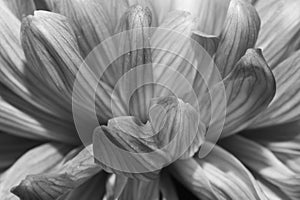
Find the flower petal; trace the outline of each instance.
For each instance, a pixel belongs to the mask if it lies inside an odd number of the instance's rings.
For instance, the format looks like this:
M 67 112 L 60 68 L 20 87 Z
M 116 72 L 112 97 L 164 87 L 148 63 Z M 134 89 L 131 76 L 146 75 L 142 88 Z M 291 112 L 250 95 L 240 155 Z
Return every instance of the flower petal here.
M 158 29 L 154 33 L 151 39 L 151 47 L 153 48 L 152 52 L 154 73 L 154 81 L 164 87 L 160 88 L 157 88 L 155 92 L 160 96 L 168 96 L 170 91 L 186 102 L 190 103 L 190 99 L 185 94 L 189 92 L 193 92 L 193 85 L 196 78 L 197 70 L 206 67 L 207 62 L 211 61 L 210 57 L 207 53 L 196 41 L 191 39 L 192 34 L 197 25 L 197 19 L 186 12 L 180 11 L 175 11 L 170 13 Z M 206 86 L 202 77 L 200 76 L 198 81 L 202 87 L 199 91 L 201 94 L 201 90 L 205 90 Z
M 174 177 L 183 182 L 186 187 L 191 190 L 194 194 L 200 198 L 211 199 L 266 199 L 260 188 L 251 174 L 236 158 L 216 145 L 207 157 L 201 159 L 197 158 L 184 161 L 178 161 L 171 166 Z
M 57 12 L 67 17 L 70 21 L 78 40 L 78 44 L 82 53 L 83 57 L 86 57 L 90 51 L 104 40 L 110 36 L 113 32 L 113 27 L 111 27 L 109 16 L 107 12 L 109 11 L 102 6 L 101 1 L 95 0 L 61 0 L 58 4 L 56 12 Z
M 153 7 L 154 17 L 155 22 L 156 20 L 156 25 L 160 25 L 163 21 L 165 18 L 167 14 L 171 9 L 172 1 L 174 0 L 167 0 L 163 1 L 159 0 L 151 0 L 150 2 L 152 9 Z
M 249 49 L 236 65 L 232 72 L 224 79 L 224 84 L 226 89 L 227 107 L 225 123 L 222 133 L 222 137 L 225 137 L 235 133 L 243 129 L 251 124 L 257 115 L 268 106 L 275 94 L 275 83 L 274 78 L 263 57 L 260 50 Z M 218 115 L 219 111 L 216 109 L 212 111 L 212 116 Z M 208 135 L 208 139 L 215 136 L 213 135 Z M 216 124 L 221 122 L 217 121 L 212 123 Z M 216 90 L 221 90 L 217 86 Z
M 50 197 L 55 199 L 59 197 L 65 193 L 77 187 L 85 182 L 101 170 L 94 162 L 94 158 L 91 153 L 92 149 L 92 145 L 83 150 L 77 155 L 72 159 L 68 161 L 60 167 L 58 167 L 57 171 L 48 174 L 44 173 L 45 174 L 32 175 L 28 176 L 17 186 L 12 189 L 12 192 L 18 196 L 22 199 L 26 200 L 41 199 L 46 199 Z
M 240 160 L 247 166 L 259 175 L 273 184 L 280 188 L 282 192 L 286 194 L 289 198 L 294 200 L 299 199 L 300 195 L 300 175 L 294 172 L 285 165 L 268 149 L 262 146 L 257 143 L 247 139 L 240 136 L 234 136 L 222 142 L 222 145 L 226 147 L 231 152 Z
M 260 20 L 258 15 L 255 9 L 249 2 L 242 0 L 232 0 L 230 3 L 225 23 L 225 26 L 220 36 L 220 42 L 216 54 L 215 58 L 215 62 L 221 73 L 222 77 L 226 77 L 231 71 L 236 63 L 246 52 L 247 48 L 253 48 L 256 42 L 260 26 Z
M 209 53 L 209 55 L 213 56 L 216 53 L 220 40 L 219 38 L 213 35 L 207 35 L 203 33 L 198 31 L 194 31 L 192 37 L 195 40 Z
M 115 87 L 120 94 L 125 106 L 129 101 L 129 114 L 138 118 L 144 122 L 147 120 L 148 109 L 150 101 L 154 96 L 153 81 L 152 58 L 150 46 L 150 30 L 146 29 L 151 26 L 152 14 L 149 8 L 138 5 L 131 6 L 122 18 L 118 27 L 119 32 L 126 31 L 120 38 L 119 48 L 129 51 L 118 59 L 117 64 L 120 78 L 121 77 Z
M 280 125 L 273 126 L 256 129 L 244 131 L 243 134 L 246 137 L 257 142 L 272 151 L 278 158 L 282 162 L 296 173 L 300 173 L 299 165 L 300 163 L 300 134 L 299 130 L 300 126 L 300 122 L 298 119 L 297 121 Z
M 65 121 L 59 120 L 43 113 L 39 112 L 39 110 L 34 109 L 29 105 L 25 102 L 19 102 L 24 108 L 20 109 L 17 107 L 10 104 L 6 101 L 0 98 L 0 130 L 7 132 L 7 133 L 15 135 L 20 137 L 43 141 L 47 140 L 58 141 L 67 143 L 72 144 L 77 144 L 80 142 L 78 137 L 77 137 L 75 128 L 71 126 Z M 33 109 L 28 113 L 26 109 Z M 16 101 L 19 97 L 13 96 Z
M 274 0 L 266 1 L 260 0 L 255 3 L 255 6 L 262 20 L 262 24 L 260 33 L 257 42 L 256 46 L 263 49 L 264 54 L 268 63 L 272 69 L 276 67 L 278 63 L 283 60 L 292 52 L 299 48 L 300 42 L 299 38 L 300 24 L 300 13 L 296 11 L 300 10 L 300 2 L 292 0 L 279 0 L 281 1 Z
M 63 195 L 56 199 L 59 200 L 72 200 L 76 199 L 87 200 L 97 200 L 102 199 L 105 193 L 105 182 L 107 177 L 107 173 L 106 175 L 103 171 L 98 174 L 92 177 L 84 183 L 81 185 L 73 189 L 69 192 L 67 192 Z
M 38 142 L 31 140 L 26 139 L 19 137 L 0 132 L 0 159 L 0 171 L 2 171 L 6 169 L 12 165 L 23 153 L 35 146 L 39 144 Z
M 139 178 L 145 180 L 154 178 L 158 171 L 163 167 L 180 158 L 184 158 L 191 157 L 198 149 L 202 142 L 203 126 L 199 121 L 197 112 L 189 105 L 184 103 L 174 97 L 167 97 L 152 100 L 149 116 L 149 122 L 142 124 L 138 119 L 131 117 L 123 117 L 115 118 L 109 121 L 108 126 L 104 126 L 100 127 L 95 131 L 93 140 L 95 156 L 99 164 L 107 171 L 125 175 L 131 177 Z M 110 152 L 114 153 L 113 157 Z
M 26 48 L 25 54 L 29 64 L 30 69 L 34 75 L 38 77 L 40 82 L 44 81 L 44 82 L 51 87 L 48 87 L 56 93 L 69 97 L 71 96 L 73 83 L 78 67 L 82 64 L 82 60 L 78 52 L 78 47 L 72 29 L 68 23 L 66 18 L 60 15 L 54 13 L 43 11 L 36 11 L 34 16 L 30 16 L 24 19 L 22 23 L 22 45 L 25 50 Z
M 190 13 L 194 16 L 200 18 L 199 25 L 200 23 L 199 29 L 207 34 L 219 34 L 223 25 L 226 15 L 229 2 L 228 0 L 203 0 L 199 1 L 195 0 L 188 0 L 184 1 L 176 0 L 169 0 L 163 1 L 153 0 L 150 2 L 152 6 L 157 18 L 158 24 L 161 24 L 167 15 L 167 13 L 173 10 L 178 10 L 185 11 Z
M 15 198 L 10 192 L 11 187 L 17 185 L 24 178 L 29 174 L 36 174 L 40 173 L 49 172 L 63 159 L 65 154 L 71 149 L 65 145 L 51 144 L 44 144 L 33 149 L 29 151 L 25 154 L 9 169 L 1 176 L 0 196 L 8 200 Z
M 66 106 L 53 97 L 53 93 L 49 94 L 45 88 L 43 83 L 43 79 L 38 82 L 35 82 L 33 77 L 31 76 L 27 66 L 24 53 L 20 43 L 19 34 L 21 25 L 18 19 L 4 6 L 0 8 L 0 30 L 1 28 L 0 36 L 0 62 L 2 67 L 0 68 L 1 96 L 7 100 L 10 103 L 17 106 L 32 112 L 36 114 L 41 118 L 49 118 L 49 116 L 59 118 L 65 120 L 65 124 L 67 124 L 66 119 L 70 119 L 70 113 L 66 114 L 66 110 L 61 107 Z M 51 119 L 54 120 L 60 121 L 56 119 Z
M 289 199 L 279 188 L 273 185 L 262 178 L 260 177 L 256 177 L 259 184 L 265 194 L 268 198 L 268 199 L 275 200 Z
M 275 77 L 276 83 L 276 91 L 277 91 L 273 100 L 269 106 L 258 118 L 250 128 L 255 128 L 285 123 L 293 121 L 300 119 L 300 66 L 300 51 L 297 51 L 290 57 L 278 65 L 273 71 Z
M 199 30 L 207 34 L 211 34 L 216 35 L 220 34 L 224 25 L 230 1 L 228 0 L 201 0 L 198 9 L 196 16 L 200 18 L 200 21 Z
M 22 20 L 22 18 L 27 16 L 28 15 L 33 14 L 34 10 L 36 9 L 35 5 L 34 0 L 0 0 L 4 2 L 5 2 L 7 6 L 14 14 L 19 20 Z
M 159 199 L 159 180 L 149 181 L 143 181 L 135 179 L 128 179 L 128 181 L 120 197 L 119 198 L 120 200 L 124 199 L 124 200 L 128 199 L 133 200 L 139 200 L 141 199 L 146 200 L 150 200 Z

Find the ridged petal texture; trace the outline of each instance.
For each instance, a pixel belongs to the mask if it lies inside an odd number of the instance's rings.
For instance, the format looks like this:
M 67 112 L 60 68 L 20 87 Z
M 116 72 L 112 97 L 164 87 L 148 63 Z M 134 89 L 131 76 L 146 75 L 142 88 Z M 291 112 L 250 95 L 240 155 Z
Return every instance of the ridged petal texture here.
M 272 69 L 274 68 L 283 60 L 296 50 L 300 48 L 300 41 L 299 37 L 300 31 L 300 19 L 299 21 L 300 14 L 298 11 L 300 8 L 300 2 L 292 0 L 269 0 L 271 1 L 258 0 L 254 5 L 257 10 L 259 15 L 262 20 L 261 30 L 259 34 L 258 40 L 256 46 L 263 49 L 264 54 L 268 63 Z
M 84 187 L 89 184 L 93 176 L 97 177 L 96 182 L 98 178 L 103 183 L 106 179 L 105 173 L 103 172 L 99 166 L 94 163 L 94 158 L 92 154 L 92 146 L 89 146 L 78 153 L 78 149 L 69 153 L 65 158 L 64 162 L 60 163 L 55 166 L 54 170 L 49 173 L 43 173 L 35 175 L 30 175 L 25 178 L 20 184 L 12 189 L 12 192 L 24 200 L 53 199 L 62 198 L 60 199 L 68 198 L 73 195 Z M 105 185 L 100 183 L 99 187 L 103 186 Z
M 171 165 L 172 173 L 176 179 L 181 182 L 199 198 L 204 199 L 252 199 L 267 199 L 252 175 L 243 165 L 239 160 L 223 149 L 217 146 L 216 145 L 207 157 L 200 159 L 196 157 L 186 160 L 178 161 Z M 207 144 L 208 146 L 213 144 Z
M 274 153 L 264 146 L 240 136 L 234 136 L 227 140 L 223 141 L 222 146 L 223 145 L 248 167 L 264 179 L 276 186 L 285 194 L 291 199 L 294 200 L 299 199 L 300 195 L 300 174 L 295 172 L 287 166 L 274 155 Z
M 123 117 L 115 118 L 109 121 L 107 126 L 100 127 L 95 131 L 93 141 L 96 160 L 102 167 L 108 171 L 134 178 L 138 178 L 142 180 L 152 179 L 156 178 L 158 171 L 178 159 L 191 157 L 198 149 L 201 144 L 204 130 L 197 113 L 189 104 L 184 103 L 175 97 L 166 97 L 152 100 L 149 113 L 149 121 L 145 124 L 141 123 L 140 120 L 133 117 Z

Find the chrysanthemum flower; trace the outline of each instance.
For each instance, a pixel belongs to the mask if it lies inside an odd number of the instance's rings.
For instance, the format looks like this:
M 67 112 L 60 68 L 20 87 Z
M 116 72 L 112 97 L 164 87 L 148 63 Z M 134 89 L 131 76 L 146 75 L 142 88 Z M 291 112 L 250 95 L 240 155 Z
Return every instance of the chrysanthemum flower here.
M 0 5 L 0 84 L 1 88 L 0 111 L 0 170 L 0 199 L 22 199 L 26 200 L 43 199 L 173 199 L 288 199 L 295 200 L 300 199 L 300 152 L 299 145 L 300 91 L 299 87 L 300 73 L 300 25 L 299 2 L 292 0 L 253 1 L 245 0 L 186 0 L 146 1 L 130 0 L 47 0 L 43 1 L 1 0 Z M 106 39 L 123 31 L 129 31 L 117 46 L 109 45 L 103 55 L 99 55 L 96 60 L 103 63 L 105 59 L 122 48 L 134 49 L 113 62 L 100 81 L 101 87 L 96 90 L 95 103 L 96 114 L 101 125 L 94 132 L 92 144 L 83 148 L 74 123 L 72 108 L 73 87 L 80 67 L 91 67 L 83 61 Z M 164 50 L 178 50 L 198 68 L 212 67 L 204 64 L 196 46 L 191 45 L 191 40 L 201 45 L 213 59 L 220 73 L 209 68 L 207 80 L 214 82 L 220 74 L 221 79 L 209 92 L 203 78 L 182 58 Z M 169 94 L 166 89 L 149 85 L 142 87 L 134 93 L 129 111 L 124 106 L 122 89 L 136 87 L 139 79 L 159 80 L 179 92 L 177 96 Z M 110 95 L 121 76 L 143 64 L 143 70 L 122 86 L 115 98 Z M 79 98 L 89 99 L 93 88 L 88 86 L 94 82 L 93 70 L 87 70 L 82 75 L 83 86 Z M 167 66 L 188 78 L 196 94 L 196 101 L 188 91 L 183 90 L 180 86 L 184 85 L 177 76 L 172 76 L 167 69 L 156 64 Z M 223 100 L 226 104 L 225 123 L 217 145 L 212 142 L 220 136 L 214 130 L 222 123 L 217 119 Z M 124 151 L 142 155 L 132 163 L 132 157 L 123 157 L 111 150 L 110 141 Z M 114 166 L 124 166 L 131 170 L 138 165 L 144 169 L 158 169 L 135 173 L 114 168 Z M 149 26 L 159 27 L 167 31 L 151 34 L 147 31 Z M 212 149 L 207 156 L 200 155 L 204 148 Z M 34 11 L 37 7 L 45 8 L 51 11 Z M 225 86 L 224 96 L 218 84 Z M 150 152 L 156 152 L 155 156 L 143 156 Z M 116 112 L 112 113 L 109 107 L 115 105 Z M 162 149 L 169 143 L 173 144 L 170 149 Z M 163 49 L 148 49 L 153 45 Z M 158 126 L 158 134 L 154 135 Z

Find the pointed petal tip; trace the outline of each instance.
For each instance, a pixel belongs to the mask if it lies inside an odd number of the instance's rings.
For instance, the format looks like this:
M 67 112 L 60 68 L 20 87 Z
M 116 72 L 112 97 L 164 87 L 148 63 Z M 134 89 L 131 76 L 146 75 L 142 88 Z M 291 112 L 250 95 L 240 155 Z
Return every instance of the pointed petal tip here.
M 151 10 L 147 7 L 144 7 L 138 4 L 135 5 L 129 8 L 129 10 L 126 15 L 127 15 L 127 19 L 129 23 L 133 22 L 131 23 L 138 22 L 136 23 L 143 22 L 141 23 L 146 22 L 145 26 L 151 26 L 152 20 L 152 14 Z

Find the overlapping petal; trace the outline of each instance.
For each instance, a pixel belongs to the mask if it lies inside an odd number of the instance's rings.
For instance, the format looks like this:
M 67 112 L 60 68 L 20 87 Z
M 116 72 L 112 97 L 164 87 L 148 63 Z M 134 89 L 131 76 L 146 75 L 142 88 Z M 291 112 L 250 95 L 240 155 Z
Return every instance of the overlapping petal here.
M 81 199 L 86 200 L 97 200 L 102 199 L 105 193 L 105 185 L 107 174 L 106 175 L 103 171 L 98 174 L 92 177 L 84 183 L 81 185 L 77 187 L 57 198 L 57 200 L 68 200 Z
M 59 120 L 48 115 L 43 116 L 32 107 L 29 104 L 27 108 L 20 109 L 17 107 L 12 105 L 5 100 L 0 98 L 0 129 L 8 133 L 21 137 L 26 138 L 43 141 L 47 140 L 58 141 L 67 143 L 72 144 L 78 144 L 79 140 L 76 135 L 76 131 L 74 127 L 70 125 L 67 121 Z M 20 102 L 23 106 L 27 106 L 26 102 Z M 31 109 L 29 113 L 25 109 Z M 17 99 L 15 95 L 15 99 Z
M 29 151 L 25 154 L 9 169 L 1 176 L 0 197 L 4 197 L 8 200 L 15 199 L 14 195 L 10 193 L 11 188 L 16 185 L 20 183 L 20 181 L 30 174 L 36 174 L 48 172 L 53 171 L 54 167 L 59 164 L 70 149 L 71 148 L 65 145 L 51 144 L 44 144 L 33 149 Z
M 151 0 L 150 3 L 152 6 L 156 17 L 157 25 L 161 24 L 165 19 L 169 11 L 179 10 L 188 12 L 199 19 L 199 30 L 207 34 L 219 34 L 223 26 L 224 20 L 225 19 L 229 2 L 228 0 L 200 0 L 202 1 L 192 0 L 181 1 L 179 0 L 169 0 L 163 1 L 155 0 Z
M 298 11 L 300 8 L 300 2 L 292 0 L 269 0 L 271 1 L 258 0 L 255 4 L 255 8 L 256 8 L 262 21 L 261 30 L 257 42 L 256 46 L 263 49 L 264 54 L 268 63 L 272 69 L 276 67 L 278 63 L 283 60 L 287 57 L 297 49 L 299 49 L 300 42 L 299 38 L 300 28 L 300 21 L 299 19 L 300 15 Z
M 274 125 L 290 122 L 300 119 L 300 51 L 297 51 L 291 56 L 287 59 L 278 65 L 273 71 L 274 76 L 276 81 L 276 93 L 274 98 L 270 105 L 258 118 L 250 128 L 255 128 Z
M 34 141 L 23 138 L 10 135 L 6 133 L 0 132 L 0 159 L 0 171 L 2 171 L 6 169 L 11 166 L 14 162 L 28 150 L 39 144 L 39 142 Z
M 22 20 L 22 18 L 27 16 L 28 15 L 33 14 L 34 10 L 36 9 L 34 0 L 1 0 L 0 3 L 4 2 L 7 6 L 14 14 L 19 20 Z
M 114 32 L 114 28 L 110 21 L 108 13 L 109 11 L 101 3 L 101 1 L 95 0 L 90 0 L 86 1 L 82 0 L 63 0 L 59 2 L 57 8 L 55 11 L 67 17 L 70 21 L 78 40 L 78 44 L 82 53 L 83 57 L 87 56 L 90 51 L 95 47 L 102 41 L 109 37 Z
M 226 147 L 231 152 L 248 167 L 268 181 L 276 186 L 291 199 L 295 200 L 300 198 L 300 174 L 295 172 L 289 168 L 276 157 L 270 150 L 263 146 L 257 143 L 247 139 L 240 136 L 234 136 L 222 142 L 222 145 Z
M 89 146 L 81 151 L 81 152 L 72 159 L 68 161 L 61 166 L 56 166 L 56 171 L 52 171 L 51 173 L 45 173 L 34 175 L 27 176 L 17 187 L 13 188 L 12 192 L 21 198 L 25 200 L 41 199 L 45 199 L 50 198 L 55 199 L 63 195 L 68 192 L 72 193 L 72 190 L 78 187 L 83 184 L 96 174 L 102 170 L 98 165 L 94 164 L 94 158 L 92 154 L 92 146 Z M 105 178 L 104 176 L 101 178 Z
M 224 28 L 220 36 L 220 42 L 216 53 L 215 60 L 216 64 L 220 71 L 222 77 L 226 77 L 231 71 L 236 63 L 246 52 L 247 48 L 253 48 L 256 42 L 258 34 L 260 27 L 260 20 L 258 15 L 255 9 L 248 1 L 240 0 L 231 0 L 228 10 Z
M 197 158 L 184 161 L 178 161 L 171 166 L 172 172 L 175 178 L 176 178 L 180 181 L 197 196 L 204 199 L 266 199 L 265 196 L 252 175 L 236 158 L 218 146 L 215 146 L 208 156 L 202 159 Z
M 256 129 L 251 130 L 243 131 L 243 135 L 248 138 L 266 147 L 273 152 L 274 155 L 282 162 L 296 173 L 300 173 L 299 165 L 300 163 L 300 150 L 299 146 L 300 142 L 300 131 L 299 133 L 300 121 L 298 120 L 293 122 L 267 127 Z
M 227 101 L 225 124 L 222 133 L 222 137 L 225 137 L 241 130 L 248 126 L 254 121 L 258 114 L 268 106 L 275 94 L 275 83 L 273 75 L 262 55 L 260 50 L 249 49 L 245 55 L 241 58 L 232 71 L 224 80 L 225 89 Z M 216 101 L 221 102 L 225 98 L 220 95 L 224 94 L 220 92 L 222 88 L 216 85 L 213 94 L 216 94 L 216 98 L 212 99 L 207 94 L 207 98 L 203 98 L 201 104 L 203 111 L 201 112 L 210 113 L 210 107 L 211 101 Z M 215 116 L 218 116 L 220 111 L 220 106 L 216 106 L 211 112 L 211 119 L 212 126 L 216 126 L 221 121 Z M 206 115 L 204 121 L 208 126 L 209 119 L 209 115 Z M 206 136 L 211 139 L 214 135 L 210 135 Z M 221 105 L 221 103 L 216 103 L 216 105 Z
M 139 178 L 143 180 L 152 179 L 156 177 L 158 171 L 163 167 L 180 158 L 186 158 L 192 156 L 198 149 L 201 144 L 204 130 L 197 113 L 191 106 L 174 97 L 168 97 L 164 98 L 159 98 L 152 101 L 149 113 L 149 121 L 145 124 L 141 123 L 138 119 L 131 117 L 123 117 L 115 118 L 109 121 L 108 126 L 102 126 L 95 131 L 93 140 L 95 156 L 99 164 L 108 171 L 112 171 L 118 174 L 122 174 L 131 177 Z

